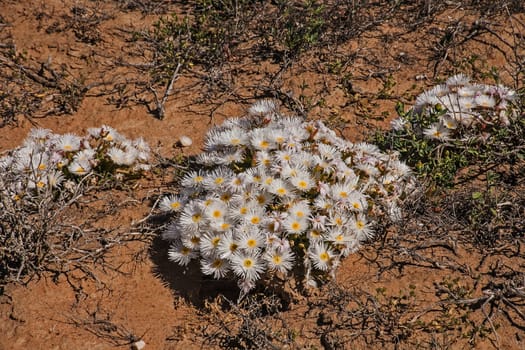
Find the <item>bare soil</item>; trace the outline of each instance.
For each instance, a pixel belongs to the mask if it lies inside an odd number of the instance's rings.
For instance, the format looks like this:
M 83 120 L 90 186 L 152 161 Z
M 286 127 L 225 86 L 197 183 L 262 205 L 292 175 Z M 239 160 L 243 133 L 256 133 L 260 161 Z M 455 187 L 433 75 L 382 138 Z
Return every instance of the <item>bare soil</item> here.
M 146 32 L 163 15 L 191 12 L 192 2 L 160 1 L 0 0 L 0 93 L 21 98 L 18 110 L 5 98 L 2 112 L 16 110 L 0 129 L 0 152 L 19 146 L 35 125 L 59 133 L 85 134 L 88 128 L 108 124 L 129 138 L 143 137 L 161 160 L 199 153 L 207 128 L 229 117 L 241 116 L 248 105 L 259 97 L 276 96 L 290 112 L 307 112 L 309 118 L 321 118 L 351 141 L 361 140 L 379 127 L 387 128 L 399 100 L 409 105 L 418 93 L 458 70 L 489 82 L 491 67 L 496 67 L 502 82 L 517 89 L 523 77 L 515 74 L 525 52 L 517 52 L 513 30 L 525 35 L 525 13 L 495 13 L 484 18 L 484 28 L 477 21 L 483 14 L 471 7 L 445 6 L 429 18 L 420 13 L 420 22 L 406 18 L 387 18 L 342 43 L 306 52 L 284 69 L 270 57 L 255 61 L 250 53 L 235 51 L 217 71 L 197 66 L 179 76 L 165 104 L 165 113 L 162 120 L 151 113 L 156 103 L 153 91 L 162 99 L 168 84 L 152 84 L 147 71 L 139 67 L 152 61 L 152 52 L 133 39 L 134 32 Z M 389 228 L 361 251 L 346 259 L 339 270 L 336 284 L 303 293 L 293 292 L 293 281 L 284 288 L 288 305 L 259 325 L 278 338 L 284 333 L 293 334 L 288 344 L 276 341 L 278 348 L 341 349 L 373 348 L 426 349 L 525 349 L 524 305 L 520 300 L 516 309 L 506 307 L 503 297 L 497 306 L 483 298 L 487 286 L 524 278 L 523 235 L 517 244 L 505 244 L 487 254 L 461 238 L 462 231 L 448 230 L 424 211 L 422 216 L 407 223 L 404 229 Z M 222 345 L 213 340 L 236 334 L 243 319 L 235 309 L 213 299 L 222 296 L 235 300 L 238 292 L 233 284 L 203 279 L 197 271 L 185 272 L 167 260 L 167 246 L 152 233 L 140 240 L 113 247 L 102 266 L 93 266 L 93 277 L 72 272 L 71 276 L 45 274 L 24 284 L 8 284 L 0 297 L 0 349 L 124 349 L 141 338 L 149 349 L 235 348 L 225 340 Z M 89 194 L 99 219 L 97 225 L 127 232 L 138 230 L 138 222 L 147 216 L 156 197 L 169 191 L 174 169 L 168 167 L 148 174 L 130 188 L 112 189 Z M 182 135 L 193 138 L 193 146 L 181 150 L 176 143 Z M 458 294 L 459 303 L 443 302 L 453 288 Z M 84 212 L 70 214 L 82 221 Z M 417 236 L 410 235 L 410 230 L 419 230 Z M 436 205 L 434 213 L 444 209 Z

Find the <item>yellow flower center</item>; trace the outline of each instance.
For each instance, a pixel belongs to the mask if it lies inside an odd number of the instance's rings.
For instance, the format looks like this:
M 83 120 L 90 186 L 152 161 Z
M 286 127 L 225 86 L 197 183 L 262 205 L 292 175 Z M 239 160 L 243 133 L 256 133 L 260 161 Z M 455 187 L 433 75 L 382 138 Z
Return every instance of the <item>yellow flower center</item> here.
M 250 221 L 252 224 L 256 225 L 260 223 L 260 218 L 255 216 L 256 217 L 252 217 Z
M 250 248 L 255 248 L 257 245 L 257 241 L 254 239 L 249 239 L 247 242 L 247 246 Z
M 319 254 L 319 257 L 321 261 L 325 262 L 329 260 L 329 256 L 327 252 L 321 252 L 323 253 Z
M 251 268 L 253 265 L 253 261 L 250 259 L 245 259 L 243 262 L 243 266 L 246 268 Z
M 278 255 L 274 255 L 276 256 L 273 256 L 272 260 L 275 265 L 280 265 L 282 262 L 282 257 Z
M 321 236 L 321 233 L 320 232 L 316 230 L 312 230 L 311 232 L 310 230 L 310 236 L 314 238 L 317 238 Z

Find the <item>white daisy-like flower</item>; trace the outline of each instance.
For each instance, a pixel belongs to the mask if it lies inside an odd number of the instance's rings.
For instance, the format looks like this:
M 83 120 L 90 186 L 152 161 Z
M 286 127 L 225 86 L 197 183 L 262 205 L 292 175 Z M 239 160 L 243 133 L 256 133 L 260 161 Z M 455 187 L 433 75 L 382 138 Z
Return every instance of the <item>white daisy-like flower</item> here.
M 256 206 L 255 202 L 251 201 L 246 201 L 242 196 L 238 195 L 232 198 L 230 206 L 228 210 L 228 217 L 232 219 L 232 220 L 236 222 L 240 222 L 246 220 L 246 217 L 251 210 Z
M 232 255 L 238 251 L 239 247 L 240 244 L 238 240 L 234 239 L 234 237 L 232 231 L 227 231 L 227 232 L 223 234 L 219 243 L 217 250 L 219 256 L 224 259 L 231 257 Z
M 99 135 L 103 140 L 111 142 L 120 142 L 125 139 L 124 137 L 113 128 L 109 126 L 105 125 L 104 125 L 100 128 Z
M 350 219 L 347 214 L 346 212 L 331 210 L 328 216 L 328 220 L 327 224 L 332 227 L 342 228 L 343 227 L 348 223 Z
M 230 260 L 232 267 L 233 272 L 238 276 L 248 281 L 255 281 L 259 279 L 265 268 L 264 264 L 259 255 L 250 253 L 240 252 L 240 251 L 231 256 Z
M 217 232 L 222 232 L 222 233 L 226 232 L 231 229 L 234 225 L 234 223 L 225 218 L 223 218 L 219 220 L 214 220 L 209 223 L 211 229 Z
M 269 192 L 277 196 L 278 197 L 290 197 L 294 195 L 292 188 L 288 183 L 278 178 L 272 182 L 272 183 L 268 189 Z
M 83 176 L 87 174 L 91 171 L 91 167 L 89 163 L 86 162 L 74 161 L 68 166 L 68 171 L 72 174 L 79 176 Z
M 324 211 L 327 211 L 334 208 L 336 206 L 336 202 L 329 198 L 321 196 L 318 196 L 314 201 L 313 205 L 317 208 Z
M 181 237 L 181 239 L 182 245 L 194 251 L 199 251 L 200 247 L 200 243 L 201 239 L 200 235 L 199 235 L 193 234 L 195 235 L 185 235 Z
M 185 198 L 177 195 L 172 194 L 164 197 L 160 200 L 159 204 L 159 208 L 163 211 L 168 212 L 176 212 L 180 211 L 183 207 L 185 203 Z
M 52 171 L 47 174 L 47 182 L 51 188 L 55 188 L 59 187 L 64 180 L 65 179 L 63 173 L 60 171 Z
M 467 112 L 474 108 L 476 108 L 478 105 L 474 97 L 460 97 L 458 100 L 459 106 L 459 110 L 457 111 L 462 111 Z
M 327 241 L 331 242 L 333 245 L 338 246 L 344 245 L 352 239 L 352 237 L 348 235 L 347 231 L 341 228 L 334 228 L 336 229 L 329 230 L 326 235 L 326 237 Z
M 426 91 L 419 95 L 416 99 L 415 104 L 413 108 L 415 112 L 419 114 L 420 113 L 424 110 L 429 107 L 433 107 L 440 103 L 440 101 L 438 97 L 431 91 Z
M 409 125 L 407 120 L 405 119 L 407 118 L 399 117 L 394 119 L 390 122 L 390 124 L 392 129 L 397 131 L 401 131 L 403 130 Z
M 277 161 L 275 165 L 274 164 L 274 169 L 276 169 L 276 172 L 280 172 L 282 168 L 284 165 L 288 165 L 292 162 L 294 154 L 292 151 L 284 149 L 285 150 L 279 150 L 274 153 L 275 160 Z
M 313 228 L 307 231 L 307 237 L 312 245 L 314 243 L 323 241 L 325 239 L 323 235 L 323 232 L 325 232 L 325 230 L 321 230 L 314 228 Z
M 73 152 L 79 150 L 81 145 L 81 139 L 79 136 L 71 134 L 66 134 L 59 136 L 55 141 L 55 145 L 58 150 L 65 152 Z
M 267 129 L 260 128 L 253 130 L 250 134 L 250 144 L 257 150 L 263 151 L 267 151 L 273 149 L 274 145 L 272 141 L 269 133 Z
M 463 98 L 467 97 L 472 98 L 478 93 L 478 88 L 477 90 L 474 86 L 468 85 L 470 86 L 463 86 L 458 89 L 457 89 L 456 93 L 459 98 Z
M 182 186 L 187 188 L 192 187 L 199 187 L 203 186 L 203 183 L 205 178 L 205 174 L 201 171 L 192 171 L 184 175 L 180 182 Z
M 121 149 L 117 147 L 112 147 L 108 150 L 107 154 L 114 163 L 118 165 L 129 165 L 126 152 Z
M 148 157 L 141 160 L 147 160 L 149 157 L 149 153 L 151 150 L 149 145 L 142 137 L 136 138 L 138 139 L 133 140 L 132 145 L 140 152 L 144 155 L 148 155 Z
M 462 87 L 469 84 L 471 78 L 466 75 L 462 74 L 458 74 L 448 78 L 446 81 L 446 85 L 449 87 Z
M 96 154 L 95 150 L 88 148 L 89 149 L 84 149 L 75 154 L 74 158 L 73 156 L 73 161 L 76 161 L 85 165 L 92 164 L 96 162 L 95 158 Z
M 341 152 L 335 147 L 331 145 L 323 144 L 322 143 L 318 145 L 318 149 L 317 150 L 320 156 L 324 158 L 325 159 L 331 160 L 336 159 L 340 159 L 341 157 Z
M 32 128 L 28 136 L 29 139 L 37 141 L 42 142 L 48 139 L 52 134 L 51 130 L 42 128 Z
M 292 216 L 302 220 L 306 219 L 310 216 L 311 212 L 311 209 L 309 203 L 305 200 L 300 200 L 302 201 L 297 201 L 292 204 L 288 209 L 288 213 Z
M 451 134 L 450 130 L 443 126 L 443 124 L 438 122 L 433 124 L 428 128 L 423 131 L 423 133 L 427 138 L 431 139 L 435 139 L 441 141 L 446 141 L 450 139 Z
M 239 243 L 239 247 L 245 250 L 250 252 L 257 251 L 263 246 L 265 241 L 265 237 L 259 229 L 255 228 L 250 228 L 245 230 L 237 236 L 237 240 Z
M 348 197 L 346 201 L 350 210 L 358 212 L 362 212 L 366 210 L 368 207 L 368 203 L 365 194 L 359 191 L 352 191 Z
M 309 173 L 305 171 L 301 171 L 297 173 L 296 172 L 295 176 L 290 179 L 290 183 L 298 190 L 302 192 L 307 192 L 315 186 L 314 180 L 310 177 Z
M 206 275 L 212 275 L 216 279 L 224 278 L 230 270 L 230 265 L 228 261 L 222 258 L 214 256 L 203 257 L 200 263 L 201 265 L 201 271 Z
M 218 139 L 219 143 L 225 146 L 230 146 L 237 147 L 247 145 L 249 144 L 249 139 L 248 135 L 245 130 L 243 130 L 240 128 L 234 128 L 223 131 Z
M 200 237 L 199 246 L 201 255 L 209 257 L 214 256 L 218 253 L 218 249 L 222 239 L 223 235 L 221 234 L 206 233 Z
M 372 238 L 374 235 L 374 231 L 371 226 L 367 221 L 364 215 L 357 215 L 356 219 L 349 222 L 349 225 L 350 229 L 354 231 L 360 241 L 361 241 Z
M 179 219 L 179 223 L 184 230 L 191 234 L 198 233 L 203 225 L 206 225 L 204 215 L 204 210 L 201 203 L 193 201 L 185 205 Z
M 308 221 L 306 217 L 302 218 L 300 218 L 293 216 L 289 216 L 289 217 L 285 219 L 283 225 L 286 231 L 290 234 L 302 234 L 308 227 Z
M 274 100 L 268 99 L 262 99 L 264 100 L 259 100 L 253 104 L 252 104 L 248 110 L 248 113 L 255 116 L 265 116 L 276 111 L 278 107 Z
M 266 262 L 270 271 L 277 271 L 284 274 L 288 273 L 292 269 L 295 257 L 293 253 L 290 249 L 285 249 L 281 250 L 277 249 L 271 249 L 266 251 L 263 257 Z
M 316 213 L 317 214 L 311 214 L 308 219 L 309 220 L 312 227 L 317 230 L 322 231 L 326 230 L 327 216 Z
M 214 169 L 214 170 L 206 175 L 203 181 L 204 187 L 210 191 L 215 191 L 220 189 L 226 187 L 232 177 L 236 176 L 230 169 L 223 167 Z
M 260 190 L 262 191 L 257 191 L 253 193 L 252 192 L 252 197 L 255 202 L 259 207 L 263 208 L 271 202 L 273 198 L 271 194 L 264 190 Z
M 179 242 L 174 242 L 170 247 L 168 251 L 168 256 L 169 260 L 177 263 L 182 266 L 187 266 L 191 260 L 197 258 L 197 252 L 183 245 Z
M 474 99 L 477 106 L 483 108 L 487 109 L 491 109 L 495 107 L 496 103 L 496 100 L 493 96 L 485 94 L 481 94 L 477 96 Z
M 257 206 L 251 205 L 248 212 L 244 215 L 243 219 L 243 223 L 247 224 L 245 225 L 257 226 L 261 225 L 264 218 L 264 211 L 261 207 Z
M 227 190 L 235 194 L 239 194 L 243 193 L 246 189 L 245 181 L 244 180 L 242 175 L 237 174 L 237 175 L 231 177 L 227 183 L 226 186 Z
M 445 127 L 448 129 L 453 130 L 457 129 L 458 125 L 458 121 L 452 115 L 448 114 L 442 116 L 441 121 L 444 127 Z
M 221 154 L 222 160 L 222 164 L 226 164 L 229 165 L 235 163 L 242 163 L 244 159 L 244 152 L 243 150 L 239 148 L 240 149 L 226 151 Z
M 270 134 L 270 140 L 271 142 L 277 144 L 275 145 L 280 145 L 284 144 L 287 140 L 288 137 L 286 131 L 287 130 L 274 128 Z
M 205 212 L 206 217 L 211 221 L 223 221 L 223 220 L 226 215 L 228 211 L 228 207 L 227 204 L 222 201 L 218 200 L 214 200 L 213 202 L 206 207 Z
M 330 269 L 332 265 L 332 261 L 335 256 L 335 254 L 325 243 L 321 242 L 317 242 L 313 244 L 308 248 L 308 256 L 312 262 L 315 268 L 322 271 L 326 271 Z
M 272 164 L 272 157 L 269 152 L 265 151 L 260 151 L 255 154 L 256 165 L 258 167 L 265 168 L 269 168 Z

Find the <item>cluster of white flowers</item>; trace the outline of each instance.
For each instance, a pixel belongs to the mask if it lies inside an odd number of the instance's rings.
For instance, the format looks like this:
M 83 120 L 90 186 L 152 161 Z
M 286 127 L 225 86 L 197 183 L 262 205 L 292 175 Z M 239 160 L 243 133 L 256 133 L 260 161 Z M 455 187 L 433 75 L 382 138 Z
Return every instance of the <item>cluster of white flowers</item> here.
M 428 138 L 443 141 L 469 138 L 473 136 L 489 137 L 488 131 L 494 127 L 508 126 L 513 118 L 517 116 L 517 109 L 513 103 L 516 98 L 516 92 L 502 85 L 490 85 L 471 83 L 469 77 L 462 74 L 458 74 L 449 78 L 445 83 L 437 86 L 419 95 L 412 110 L 415 114 L 426 115 L 439 114 L 439 120 L 423 130 L 423 135 Z M 405 118 L 401 117 L 392 121 L 392 129 L 399 130 L 414 126 L 409 124 Z
M 38 128 L 32 130 L 21 147 L 17 148 L 0 158 L 0 176 L 10 179 L 5 187 L 1 189 L 1 195 L 20 200 L 27 196 L 32 196 L 51 191 L 55 188 L 60 187 L 64 180 L 83 177 L 96 170 L 105 171 L 126 171 L 134 173 L 149 169 L 148 160 L 150 156 L 150 149 L 146 142 L 141 138 L 132 141 L 127 139 L 110 126 L 103 126 L 99 128 L 89 128 L 87 136 L 83 137 L 72 134 L 57 135 L 46 129 Z
M 251 106 L 246 117 L 229 119 L 223 125 L 209 130 L 205 141 L 204 152 L 197 156 L 195 167 L 181 178 L 179 193 L 162 197 L 159 206 L 162 210 L 173 213 L 173 219 L 163 234 L 163 238 L 171 242 L 168 259 L 185 266 L 193 260 L 199 260 L 202 272 L 215 278 L 236 277 L 242 293 L 248 292 L 263 275 L 286 274 L 296 266 L 304 266 L 307 283 L 314 283 L 313 274 L 332 274 L 342 258 L 357 250 L 361 243 L 374 236 L 374 220 L 389 215 L 393 220 L 400 217 L 400 202 L 415 186 L 410 169 L 394 155 L 382 153 L 376 146 L 365 143 L 352 143 L 341 138 L 319 121 L 306 121 L 302 118 L 283 116 L 271 100 L 262 100 Z

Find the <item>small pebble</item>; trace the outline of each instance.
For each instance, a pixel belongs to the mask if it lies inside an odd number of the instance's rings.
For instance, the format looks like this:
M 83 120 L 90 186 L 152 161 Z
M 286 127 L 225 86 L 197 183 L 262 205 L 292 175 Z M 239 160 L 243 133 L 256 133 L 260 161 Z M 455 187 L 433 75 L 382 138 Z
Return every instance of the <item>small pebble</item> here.
M 146 345 L 146 344 L 143 340 L 139 340 L 131 345 L 131 350 L 142 350 Z
M 181 136 L 178 143 L 183 147 L 187 147 L 191 146 L 193 142 L 191 138 L 187 136 Z

